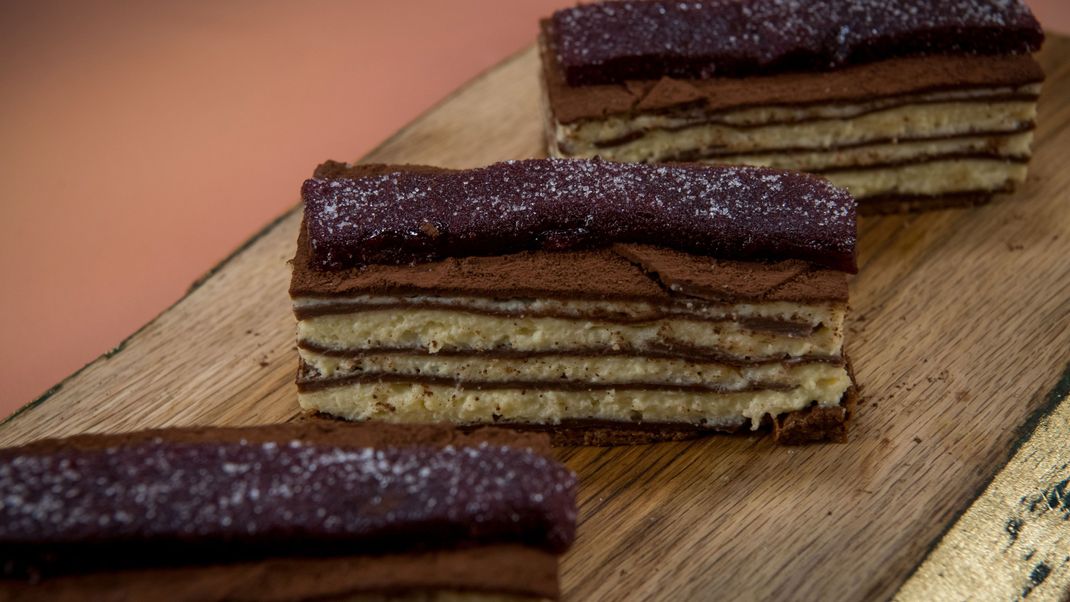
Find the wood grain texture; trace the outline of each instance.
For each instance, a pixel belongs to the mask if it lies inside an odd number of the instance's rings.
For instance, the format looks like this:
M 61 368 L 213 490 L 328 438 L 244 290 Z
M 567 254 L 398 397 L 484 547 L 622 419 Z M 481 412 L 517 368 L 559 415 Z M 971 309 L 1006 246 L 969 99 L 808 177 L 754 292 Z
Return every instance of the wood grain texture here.
M 977 209 L 867 219 L 860 225 L 861 273 L 853 280 L 848 345 L 866 398 L 848 444 L 781 449 L 762 437 L 739 436 L 629 448 L 564 450 L 561 455 L 582 478 L 580 539 L 562 563 L 563 585 L 569 599 L 877 599 L 891 597 L 943 533 L 1007 461 L 1022 426 L 1040 411 L 1070 363 L 1070 171 L 1065 167 L 1070 145 L 1070 40 L 1051 37 L 1041 57 L 1049 77 L 1042 99 L 1035 158 L 1028 183 L 1014 196 Z M 0 444 L 13 444 L 44 436 L 174 425 L 268 423 L 296 417 L 294 326 L 286 290 L 299 216 L 291 211 L 227 261 L 182 300 L 128 340 L 120 350 L 91 364 L 0 427 Z M 468 167 L 505 159 L 542 155 L 536 56 L 530 48 L 467 85 L 363 160 Z M 1064 441 L 1059 453 L 1070 456 L 1070 444 Z

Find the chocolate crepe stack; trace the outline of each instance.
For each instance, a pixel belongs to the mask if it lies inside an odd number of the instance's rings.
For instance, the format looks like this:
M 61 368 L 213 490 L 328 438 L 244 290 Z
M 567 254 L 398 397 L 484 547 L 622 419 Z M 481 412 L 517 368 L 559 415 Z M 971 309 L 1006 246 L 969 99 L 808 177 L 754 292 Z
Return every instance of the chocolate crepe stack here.
M 848 273 L 855 271 L 855 201 L 844 191 L 812 176 L 766 169 L 622 164 L 597 161 L 527 160 L 459 171 L 425 167 L 325 163 L 302 188 L 305 209 L 290 289 L 298 322 L 299 402 L 306 410 L 351 420 L 505 425 L 550 430 L 563 443 L 620 444 L 772 426 L 774 438 L 783 443 L 844 439 L 855 393 L 843 351 Z
M 42 441 L 0 451 L 0 600 L 181 600 L 529 601 L 558 599 L 557 557 L 575 538 L 575 475 L 549 457 L 547 437 L 491 428 L 464 435 L 445 427 L 306 423 L 247 428 L 170 429 Z
M 549 153 L 558 157 L 599 157 L 622 161 L 690 161 L 767 166 L 815 172 L 850 190 L 863 213 L 929 209 L 982 202 L 1025 181 L 1043 72 L 1031 55 L 1044 42 L 1041 27 L 1022 1 L 962 0 L 939 2 L 924 0 L 712 0 L 684 2 L 654 0 L 597 3 L 561 10 L 542 23 L 541 48 Z

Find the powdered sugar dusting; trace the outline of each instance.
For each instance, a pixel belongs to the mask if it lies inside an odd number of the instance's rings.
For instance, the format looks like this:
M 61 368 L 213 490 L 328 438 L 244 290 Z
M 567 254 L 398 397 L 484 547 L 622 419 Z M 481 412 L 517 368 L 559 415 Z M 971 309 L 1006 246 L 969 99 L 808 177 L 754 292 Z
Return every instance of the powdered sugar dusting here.
M 598 247 L 620 242 L 653 244 L 723 258 L 771 260 L 800 259 L 847 271 L 855 270 L 856 203 L 848 193 L 817 177 L 766 168 L 650 165 L 574 160 L 529 160 L 506 162 L 475 170 L 430 173 L 400 172 L 357 179 L 308 179 L 302 188 L 311 255 L 321 268 L 355 267 L 369 263 L 408 263 L 464 255 L 496 255 L 528 249 L 568 250 Z
M 554 46 L 570 85 L 619 82 L 628 79 L 655 79 L 660 76 L 703 77 L 796 69 L 825 69 L 886 58 L 944 52 L 988 54 L 1037 51 L 1044 35 L 1028 7 L 1020 0 L 757 0 L 706 0 L 702 1 L 629 1 L 586 4 L 556 12 L 553 17 Z
M 477 447 L 354 449 L 310 445 L 297 441 L 282 445 L 241 443 L 201 444 L 152 442 L 91 452 L 64 450 L 46 454 L 0 456 L 0 545 L 19 562 L 18 544 L 53 545 L 139 541 L 182 541 L 193 537 L 227 541 L 255 541 L 283 537 L 292 542 L 354 540 L 414 538 L 413 544 L 430 544 L 463 541 L 519 541 L 561 551 L 573 541 L 575 524 L 575 476 L 563 466 L 530 451 L 482 444 Z

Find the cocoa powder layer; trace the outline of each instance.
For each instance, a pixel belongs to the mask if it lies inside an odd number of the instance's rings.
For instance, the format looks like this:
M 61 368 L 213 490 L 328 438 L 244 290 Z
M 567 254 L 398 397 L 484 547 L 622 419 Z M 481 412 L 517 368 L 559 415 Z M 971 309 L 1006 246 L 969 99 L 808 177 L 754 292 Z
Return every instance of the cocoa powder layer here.
M 724 261 L 679 252 L 659 247 L 635 245 L 616 245 L 614 251 L 640 266 L 648 273 L 659 279 L 669 290 L 688 296 L 714 301 L 733 301 L 745 299 L 778 300 L 787 301 L 814 300 L 818 291 L 828 300 L 848 300 L 847 279 L 842 272 L 815 269 L 809 264 L 799 261 L 786 261 L 761 265 L 761 269 L 755 269 L 752 263 Z
M 552 457 L 548 439 L 537 435 L 522 435 L 508 430 L 489 428 L 462 432 L 445 425 L 381 425 L 374 427 L 363 425 L 312 421 L 247 427 L 188 427 L 145 430 L 112 434 L 87 434 L 61 438 L 42 439 L 14 448 L 7 448 L 5 453 L 39 454 L 60 451 L 94 451 L 149 442 L 161 438 L 174 443 L 265 443 L 283 441 L 328 446 L 372 448 L 409 446 L 416 444 L 432 447 L 469 447 L 485 442 L 492 445 L 528 449 L 545 456 Z
M 91 600 L 139 601 L 144 600 L 161 600 L 189 602 L 277 602 L 343 600 L 348 596 L 380 594 L 384 596 L 443 590 L 449 591 L 502 593 L 541 599 L 558 599 L 560 595 L 557 573 L 557 557 L 547 551 L 515 545 L 497 545 L 461 549 L 400 554 L 370 555 L 328 558 L 287 558 L 240 564 L 119 571 L 60 577 L 35 583 L 0 581 L 0 599 L 21 601 L 42 600 L 61 602 Z
M 770 263 L 724 261 L 641 245 L 616 245 L 608 249 L 572 252 L 529 251 L 501 256 L 455 258 L 413 265 L 372 265 L 341 270 L 319 270 L 311 263 L 307 246 L 307 234 L 302 224 L 293 266 L 290 294 L 294 297 L 325 297 L 358 294 L 420 294 L 477 296 L 497 299 L 520 298 L 547 298 L 621 300 L 637 300 L 666 304 L 683 297 L 737 301 L 847 301 L 847 275 L 843 272 L 818 268 L 801 261 Z M 702 286 L 672 290 L 671 284 L 701 282 Z
M 540 40 L 544 84 L 548 93 L 551 111 L 557 122 L 567 124 L 587 119 L 602 119 L 608 116 L 661 111 L 691 106 L 698 107 L 710 113 L 760 106 L 788 106 L 849 103 L 880 98 L 968 88 L 1014 87 L 1043 81 L 1044 75 L 1040 65 L 1028 54 L 986 56 L 956 55 L 899 58 L 823 72 L 784 73 L 772 75 L 754 75 L 742 78 L 718 77 L 707 79 L 677 79 L 669 77 L 641 80 L 633 79 L 619 84 L 572 86 L 568 84 L 557 60 L 548 31 L 548 21 L 543 21 Z

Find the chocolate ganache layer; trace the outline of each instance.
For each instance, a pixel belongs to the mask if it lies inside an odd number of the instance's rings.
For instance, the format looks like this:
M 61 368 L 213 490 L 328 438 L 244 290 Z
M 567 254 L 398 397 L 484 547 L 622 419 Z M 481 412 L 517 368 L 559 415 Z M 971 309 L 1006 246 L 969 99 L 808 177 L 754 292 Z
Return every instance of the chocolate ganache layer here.
M 558 11 L 553 16 L 553 34 L 559 60 L 570 85 L 605 84 L 644 79 L 739 76 L 780 71 L 818 71 L 906 56 L 951 53 L 994 55 L 1031 52 L 1040 48 L 1044 35 L 1034 15 L 1020 2 L 995 2 L 988 0 L 958 0 L 936 3 L 923 0 L 813 0 L 805 2 L 778 0 L 708 0 L 693 2 L 655 0 L 587 4 Z
M 46 441 L 0 451 L 0 487 L 6 494 L 0 509 L 0 561 L 4 578 L 43 577 L 123 568 L 243 562 L 273 557 L 336 556 L 514 543 L 560 553 L 572 543 L 575 525 L 575 476 L 545 455 L 545 442 L 501 433 L 455 435 L 444 428 L 379 426 L 372 435 L 356 427 L 283 425 L 261 429 L 207 429 L 150 431 L 132 435 L 92 436 Z
M 405 264 L 458 256 L 497 255 L 529 249 L 561 251 L 603 247 L 615 243 L 646 243 L 729 259 L 801 259 L 838 270 L 855 272 L 855 202 L 848 194 L 819 178 L 777 170 L 687 165 L 652 166 L 595 161 L 531 160 L 495 164 L 485 168 L 461 171 L 433 170 L 396 171 L 356 179 L 315 177 L 302 186 L 309 248 L 313 261 L 326 270 L 370 264 Z

